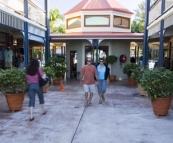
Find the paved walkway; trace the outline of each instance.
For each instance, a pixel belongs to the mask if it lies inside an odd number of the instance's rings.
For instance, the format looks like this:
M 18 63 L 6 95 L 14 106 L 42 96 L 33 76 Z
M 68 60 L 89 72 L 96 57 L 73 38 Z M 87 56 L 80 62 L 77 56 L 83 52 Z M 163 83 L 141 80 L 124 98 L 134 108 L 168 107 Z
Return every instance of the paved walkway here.
M 23 106 L 23 111 L 11 113 L 8 109 L 4 95 L 0 94 L 0 143 L 173 143 L 173 103 L 171 106 L 168 116 L 161 116 L 157 118 L 153 113 L 150 101 L 148 98 L 139 95 L 137 87 L 130 87 L 127 85 L 127 81 L 117 81 L 114 83 L 110 83 L 107 88 L 106 100 L 101 106 L 98 102 L 97 92 L 94 94 L 93 105 L 86 108 L 84 108 L 84 100 L 83 87 L 75 80 L 66 82 L 64 86 L 65 88 L 65 92 L 58 92 L 58 86 L 50 85 L 49 90 L 45 95 L 46 106 L 49 109 L 46 115 L 41 115 L 41 109 L 38 103 L 38 98 L 36 98 L 36 106 L 34 113 L 35 120 L 30 123 L 29 118 L 28 98 L 26 94 Z

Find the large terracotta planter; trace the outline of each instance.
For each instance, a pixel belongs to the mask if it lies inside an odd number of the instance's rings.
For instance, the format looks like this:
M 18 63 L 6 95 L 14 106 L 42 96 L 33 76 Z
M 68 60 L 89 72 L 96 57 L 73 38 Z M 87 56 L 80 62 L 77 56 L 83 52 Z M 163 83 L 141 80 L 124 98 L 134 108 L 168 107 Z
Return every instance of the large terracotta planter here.
M 116 80 L 116 75 L 110 75 L 109 78 L 110 83 L 111 82 L 115 82 Z
M 136 85 L 136 81 L 132 78 L 129 76 L 128 77 L 128 82 L 130 86 L 135 86 Z
M 152 101 L 152 105 L 153 109 L 155 115 L 157 116 L 161 115 L 162 116 L 168 115 L 168 113 L 170 106 L 172 98 L 173 97 L 170 97 L 166 98 L 157 98 Z
M 146 96 L 147 95 L 147 91 L 144 91 L 140 84 L 138 84 L 138 88 L 140 95 Z
M 43 91 L 43 93 L 46 93 L 48 89 L 49 83 L 49 81 L 47 84 L 42 87 Z
M 10 111 L 11 110 L 13 112 L 17 110 L 17 111 L 22 110 L 23 100 L 24 102 L 24 97 L 25 93 L 19 93 L 17 94 L 5 94 L 6 100 Z
M 53 84 L 55 85 L 59 85 L 60 83 L 61 78 L 56 78 L 54 79 L 53 80 Z

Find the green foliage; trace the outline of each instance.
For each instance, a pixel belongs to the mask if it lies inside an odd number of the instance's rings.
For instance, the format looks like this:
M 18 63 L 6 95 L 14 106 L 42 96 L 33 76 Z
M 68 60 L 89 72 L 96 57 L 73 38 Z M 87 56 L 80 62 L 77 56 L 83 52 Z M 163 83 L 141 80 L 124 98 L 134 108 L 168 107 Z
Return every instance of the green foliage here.
M 62 25 L 61 23 L 61 25 L 57 27 L 53 27 L 53 29 L 52 33 L 55 33 L 53 34 L 58 33 L 66 33 L 65 25 Z
M 112 64 L 117 61 L 118 58 L 114 55 L 110 55 L 108 56 L 107 56 L 105 60 L 107 63 L 108 64 Z
M 66 60 L 65 62 L 65 57 L 61 56 L 56 56 L 49 58 L 46 62 L 45 67 L 50 67 L 51 69 L 51 73 L 53 76 L 53 78 L 58 77 L 63 77 L 65 73 L 66 71 L 67 73 Z M 53 74 L 52 72 L 53 70 Z
M 56 24 L 58 20 L 64 20 L 64 16 L 60 13 L 57 7 L 54 7 L 54 9 L 51 9 L 49 13 L 50 19 L 50 32 L 52 33 L 53 32 L 53 28 L 55 24 Z
M 41 51 L 37 49 L 33 50 L 33 58 L 38 58 L 42 60 L 41 58 L 42 56 L 41 55 Z
M 133 23 L 132 21 L 131 30 L 133 33 L 143 33 L 144 32 L 145 18 L 145 1 L 143 0 L 142 2 L 138 4 L 138 7 L 135 11 L 135 17 Z M 157 0 L 151 0 L 150 3 L 152 4 Z
M 168 97 L 173 96 L 173 72 L 169 70 L 162 67 L 158 68 L 154 68 L 153 70 L 149 69 L 145 70 L 140 81 L 141 85 L 148 94 L 148 98 L 149 96 L 153 101 L 156 98 L 164 98 Z
M 138 65 L 134 63 L 129 63 L 125 65 L 124 64 L 123 70 L 123 74 L 124 72 L 127 76 L 131 76 L 133 71 L 139 68 L 139 65 Z
M 43 72 L 47 75 L 45 76 L 47 76 L 51 78 L 55 78 L 55 75 L 54 68 L 52 68 L 48 66 L 46 67 L 42 67 Z
M 23 70 L 16 68 L 11 68 L 13 69 L 1 70 L 0 73 L 0 90 L 5 93 L 22 93 L 26 91 L 27 85 L 26 79 L 25 76 L 25 70 Z
M 142 76 L 146 69 L 141 67 L 137 67 L 136 69 L 132 70 L 132 75 L 130 76 L 134 79 L 136 79 L 134 80 L 138 83 L 140 83 L 140 81 L 142 77 Z

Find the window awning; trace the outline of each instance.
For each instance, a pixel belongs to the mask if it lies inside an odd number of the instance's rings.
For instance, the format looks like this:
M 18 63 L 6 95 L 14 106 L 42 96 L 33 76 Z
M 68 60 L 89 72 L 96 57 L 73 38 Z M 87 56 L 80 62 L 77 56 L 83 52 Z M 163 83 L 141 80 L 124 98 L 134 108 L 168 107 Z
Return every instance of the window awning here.
M 28 39 L 30 40 L 37 41 L 37 42 L 45 44 L 44 39 L 41 37 L 30 34 L 28 34 Z

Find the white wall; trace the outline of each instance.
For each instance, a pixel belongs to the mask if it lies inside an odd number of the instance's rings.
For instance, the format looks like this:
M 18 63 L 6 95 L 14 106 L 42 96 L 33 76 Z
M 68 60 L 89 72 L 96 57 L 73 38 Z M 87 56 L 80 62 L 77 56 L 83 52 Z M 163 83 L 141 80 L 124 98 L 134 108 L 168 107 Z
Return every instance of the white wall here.
M 66 46 L 66 53 L 67 67 L 68 71 L 67 74 L 67 78 L 70 78 L 70 51 L 75 51 L 76 49 L 77 53 L 77 71 L 80 71 L 83 66 L 85 63 L 85 58 L 84 60 L 85 54 L 84 56 L 85 52 L 85 45 L 90 45 L 90 43 L 84 40 L 70 40 L 72 41 L 67 41 Z
M 110 74 L 115 75 L 116 75 L 116 80 L 123 79 L 127 79 L 127 76 L 123 73 L 122 69 L 123 68 L 124 64 L 123 64 L 121 69 L 119 59 L 120 55 L 125 54 L 127 56 L 127 60 L 125 64 L 129 62 L 130 60 L 130 42 L 132 41 L 128 40 L 105 40 L 99 44 L 101 45 L 99 46 L 109 46 L 109 55 L 114 55 L 118 57 L 118 59 L 114 64 L 110 65 L 109 64 L 110 70 Z
M 124 64 L 123 64 L 121 69 L 119 59 L 120 55 L 124 54 L 127 56 L 127 60 L 125 64 L 130 62 L 130 40 L 105 40 L 100 43 L 100 46 L 107 46 L 109 47 L 108 52 L 109 50 L 109 55 L 114 55 L 118 57 L 118 58 L 117 62 L 112 65 L 109 65 L 111 74 L 114 75 L 116 75 L 116 79 L 118 80 L 121 79 L 127 79 L 127 76 L 123 73 L 122 69 L 123 68 Z M 67 64 L 68 62 L 67 67 L 69 71 L 70 69 L 70 51 L 76 50 L 77 52 L 77 71 L 80 71 L 83 66 L 84 66 L 85 62 L 85 46 L 88 45 L 88 46 L 91 45 L 90 42 L 83 40 L 75 40 L 71 41 L 68 41 L 66 46 Z M 67 72 L 67 78 L 70 78 L 70 72 L 71 71 Z

